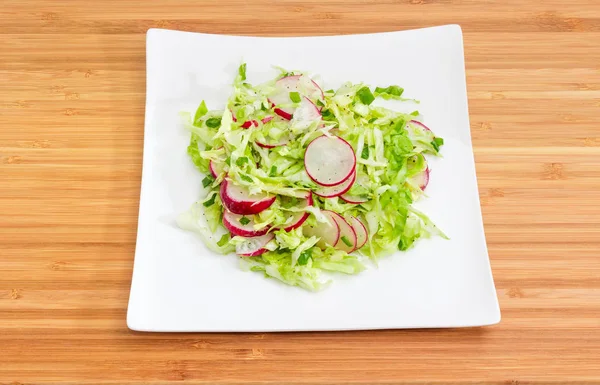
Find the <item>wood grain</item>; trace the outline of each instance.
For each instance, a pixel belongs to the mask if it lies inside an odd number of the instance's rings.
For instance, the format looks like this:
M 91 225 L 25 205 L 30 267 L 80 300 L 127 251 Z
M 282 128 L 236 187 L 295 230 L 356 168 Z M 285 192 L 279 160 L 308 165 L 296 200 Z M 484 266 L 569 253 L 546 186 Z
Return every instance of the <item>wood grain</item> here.
M 0 384 L 33 384 L 262 383 L 472 383 L 493 384 L 600 383 L 600 3 L 596 0 L 496 1 L 484 0 L 210 1 L 62 1 L 0 0 L 0 352 Z M 472 130 L 487 239 L 503 315 L 500 325 L 486 328 L 447 330 L 264 334 L 143 334 L 127 331 L 125 318 L 135 242 L 141 167 L 145 86 L 145 31 L 152 26 L 202 32 L 250 35 L 325 35 L 399 30 L 458 22 L 463 27 Z

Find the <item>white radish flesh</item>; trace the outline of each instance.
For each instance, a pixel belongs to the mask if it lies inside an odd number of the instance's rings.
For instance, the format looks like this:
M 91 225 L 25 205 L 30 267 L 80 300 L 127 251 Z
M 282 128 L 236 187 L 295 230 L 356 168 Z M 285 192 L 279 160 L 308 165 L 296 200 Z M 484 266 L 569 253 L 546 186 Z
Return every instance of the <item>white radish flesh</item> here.
M 313 191 L 318 196 L 325 198 L 331 198 L 335 197 L 340 196 L 350 190 L 355 181 L 356 177 L 355 171 L 350 178 L 346 181 L 338 185 L 329 187 L 319 187 Z
M 248 215 L 257 214 L 271 206 L 277 197 L 263 193 L 250 195 L 249 190 L 244 187 L 235 185 L 228 180 L 226 178 L 221 185 L 220 193 L 221 199 L 226 208 L 233 213 L 237 214 Z
M 425 190 L 428 184 L 429 180 L 429 174 L 430 172 L 428 166 L 424 171 L 412 177 L 412 182 L 420 187 L 421 190 Z
M 269 97 L 269 101 L 275 106 L 274 112 L 286 120 L 291 120 L 296 109 L 293 107 L 276 107 L 279 105 L 291 104 L 292 102 L 289 96 L 290 92 L 296 92 L 313 100 L 323 100 L 324 96 L 320 87 L 313 81 L 309 78 L 303 75 L 292 75 L 280 79 L 275 83 L 276 92 Z
M 253 216 L 245 216 L 233 213 L 227 210 L 225 210 L 223 214 L 223 223 L 225 227 L 229 230 L 231 234 L 238 236 L 247 237 L 253 237 L 260 236 L 266 234 L 269 230 L 269 226 L 259 230 L 254 229 L 255 222 Z
M 310 142 L 305 152 L 304 161 L 306 171 L 310 178 L 316 183 L 322 186 L 334 186 L 342 183 L 352 176 L 356 166 L 356 158 L 353 149 L 349 143 L 338 137 L 330 137 L 323 135 Z
M 292 124 L 297 125 L 309 125 L 313 122 L 320 121 L 322 117 L 320 112 L 317 106 L 311 101 L 306 97 L 302 97 L 300 104 L 293 114 Z
M 275 238 L 275 236 L 272 232 L 261 236 L 248 238 L 243 242 L 236 245 L 236 253 L 241 256 L 247 257 L 251 257 L 260 255 L 268 251 L 265 247 L 269 242 Z
M 340 235 L 340 227 L 335 219 L 336 213 L 326 210 L 321 210 L 321 212 L 326 218 L 328 222 L 319 222 L 314 226 L 303 226 L 303 234 L 308 237 L 315 236 L 320 238 L 319 242 L 316 245 L 322 249 L 326 249 L 327 245 L 334 246 L 338 242 Z

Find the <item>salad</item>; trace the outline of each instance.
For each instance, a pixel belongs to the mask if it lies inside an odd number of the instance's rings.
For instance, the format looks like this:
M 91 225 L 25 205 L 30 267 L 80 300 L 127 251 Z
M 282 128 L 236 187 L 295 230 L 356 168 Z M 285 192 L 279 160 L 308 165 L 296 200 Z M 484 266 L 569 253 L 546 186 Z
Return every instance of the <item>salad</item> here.
M 246 64 L 241 64 L 233 84 L 233 90 L 224 110 L 209 110 L 203 100 L 193 116 L 190 112 L 180 114 L 192 135 L 187 151 L 196 167 L 204 176 L 202 198 L 178 218 L 178 225 L 199 235 L 208 248 L 222 254 L 237 253 L 244 268 L 308 290 L 319 290 L 329 283 L 327 272 L 357 274 L 365 269 L 365 262 L 399 250 L 407 250 L 419 239 L 436 235 L 446 237 L 425 214 L 415 209 L 411 203 L 423 197 L 431 174 L 424 154 L 438 156 L 444 141 L 418 120 L 419 112 L 405 114 L 381 107 L 374 103 L 378 98 L 405 101 L 402 88 L 396 85 L 372 88 L 363 84 L 346 83 L 336 90 L 325 90 L 305 72 L 281 70 L 273 80 L 257 85 L 250 84 L 246 78 Z

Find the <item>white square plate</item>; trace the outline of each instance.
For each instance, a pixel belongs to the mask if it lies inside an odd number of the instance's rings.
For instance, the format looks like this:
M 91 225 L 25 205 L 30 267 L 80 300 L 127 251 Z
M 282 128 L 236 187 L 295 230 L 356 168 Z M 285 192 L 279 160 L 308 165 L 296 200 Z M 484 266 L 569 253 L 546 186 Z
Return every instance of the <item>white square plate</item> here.
M 147 94 L 142 184 L 136 254 L 127 320 L 130 329 L 144 331 L 184 331 L 213 332 L 329 330 L 482 326 L 500 322 L 500 313 L 487 252 L 482 222 L 469 125 L 461 28 L 455 25 L 390 33 L 321 37 L 271 38 L 223 36 L 153 29 L 147 33 Z M 284 285 L 261 274 L 241 271 L 237 257 L 215 255 L 195 235 L 181 230 L 175 224 L 176 215 L 184 211 L 198 198 L 202 177 L 185 154 L 190 137 L 179 122 L 178 111 L 193 111 L 203 98 L 211 109 L 223 108 L 238 66 L 243 61 L 247 62 L 249 81 L 257 83 L 274 77 L 273 65 L 309 71 L 322 77 L 326 89 L 337 87 L 346 81 L 361 82 L 375 86 L 399 85 L 405 88 L 405 96 L 421 100 L 418 108 L 428 125 L 445 140 L 442 159 L 431 159 L 431 180 L 427 189 L 428 197 L 417 204 L 450 237 L 449 241 L 438 238 L 418 242 L 412 250 L 382 259 L 379 264 L 356 276 L 335 276 L 334 283 L 323 291 L 315 293 Z

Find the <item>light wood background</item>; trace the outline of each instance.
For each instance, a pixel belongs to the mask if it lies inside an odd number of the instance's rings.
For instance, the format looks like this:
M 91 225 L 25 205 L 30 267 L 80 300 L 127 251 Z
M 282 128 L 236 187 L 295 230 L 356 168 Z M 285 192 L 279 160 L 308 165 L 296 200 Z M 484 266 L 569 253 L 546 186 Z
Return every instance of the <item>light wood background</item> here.
M 145 384 L 150 383 L 347 383 L 457 383 L 472 382 L 488 384 L 600 383 L 600 47 L 600 0 L 493 1 L 463 0 L 226 1 L 60 1 L 0 0 L 0 384 L 81 383 Z M 144 334 L 128 331 L 125 319 L 135 243 L 141 168 L 145 82 L 145 32 L 150 26 L 224 34 L 276 35 L 342 34 L 399 30 L 451 23 L 461 24 L 464 34 L 471 122 L 487 240 L 503 316 L 501 324 L 486 329 L 270 334 Z

